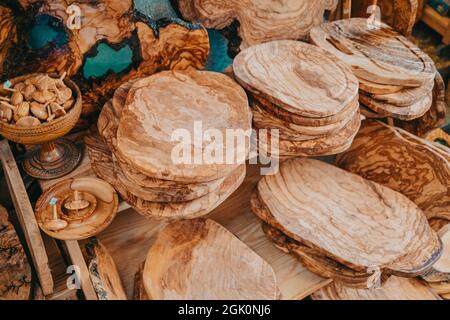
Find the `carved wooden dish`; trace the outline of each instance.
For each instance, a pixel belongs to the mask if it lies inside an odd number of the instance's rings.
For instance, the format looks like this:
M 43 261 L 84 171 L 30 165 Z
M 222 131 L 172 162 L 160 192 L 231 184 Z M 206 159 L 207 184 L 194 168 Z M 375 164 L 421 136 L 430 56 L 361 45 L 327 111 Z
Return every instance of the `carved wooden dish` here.
M 230 232 L 217 223 L 211 220 L 195 219 L 197 220 L 183 221 L 170 224 L 161 231 L 152 246 L 148 254 L 143 272 L 143 281 L 146 292 L 149 298 L 155 300 L 184 300 L 188 299 L 237 300 L 269 300 L 278 299 L 280 295 L 273 269 L 260 257 Z
M 39 148 L 34 148 L 27 156 L 22 165 L 24 169 L 30 176 L 41 179 L 53 179 L 64 176 L 73 170 L 81 160 L 81 152 L 75 144 L 66 139 L 56 140 L 69 132 L 76 124 L 81 114 L 82 106 L 81 94 L 77 85 L 69 79 L 65 78 L 64 82 L 68 88 L 72 89 L 73 98 L 75 102 L 71 109 L 64 115 L 50 122 L 48 122 L 32 127 L 21 127 L 17 125 L 0 122 L 0 134 L 6 138 L 17 143 L 31 145 L 44 144 Z M 40 74 L 31 74 L 15 78 L 10 80 L 13 85 L 24 81 L 30 77 L 36 76 Z M 5 89 L 0 89 L 0 92 Z
M 401 129 L 392 127 L 373 120 L 365 121 L 352 146 L 348 151 L 338 156 L 337 163 L 340 167 L 368 179 L 386 186 L 403 194 L 418 205 L 423 211 L 428 219 L 439 218 L 450 220 L 450 150 L 444 151 L 441 147 L 437 147 L 433 143 L 417 137 Z
M 113 220 L 117 212 L 118 206 L 118 197 L 114 189 L 105 181 L 95 178 L 90 178 L 86 177 L 69 179 L 61 182 L 48 189 L 39 199 L 36 205 L 35 213 L 40 228 L 51 237 L 62 240 L 77 240 L 86 239 L 97 234 L 106 228 Z M 92 202 L 90 207 L 77 213 L 70 212 L 70 214 L 65 210 L 58 211 L 57 218 L 66 222 L 66 227 L 60 230 L 52 230 L 47 227 L 49 221 L 55 220 L 51 203 L 52 199 L 57 199 L 56 205 L 64 205 L 64 201 L 73 195 L 74 191 L 78 191 L 82 194 L 89 194 L 90 196 L 83 199 L 89 201 L 92 195 L 96 200 L 95 207 Z
M 430 227 L 422 211 L 412 202 L 400 193 L 320 161 L 308 159 L 293 159 L 282 163 L 278 174 L 264 177 L 258 184 L 257 193 L 259 201 L 267 210 L 255 212 L 263 221 L 280 231 L 288 237 L 353 270 L 366 273 L 375 270 L 384 273 L 412 277 L 427 271 L 437 261 L 442 251 L 442 245 L 437 235 Z

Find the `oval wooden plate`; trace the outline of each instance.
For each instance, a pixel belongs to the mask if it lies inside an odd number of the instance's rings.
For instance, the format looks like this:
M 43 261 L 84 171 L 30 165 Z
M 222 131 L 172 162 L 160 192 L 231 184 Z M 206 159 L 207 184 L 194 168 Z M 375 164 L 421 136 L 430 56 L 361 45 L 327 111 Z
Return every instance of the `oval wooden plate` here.
M 271 217 L 260 217 L 264 221 L 280 230 L 289 237 L 321 252 L 327 256 L 355 270 L 366 272 L 370 268 L 406 276 L 415 276 L 427 270 L 435 263 L 442 253 L 442 244 L 437 235 L 430 227 L 424 214 L 412 201 L 397 192 L 321 161 L 304 158 L 305 159 L 293 159 L 282 163 L 278 174 L 264 177 L 257 186 L 261 201 L 268 207 Z
M 430 57 L 410 41 L 384 23 L 378 28 L 369 28 L 367 19 L 361 18 L 352 18 L 323 24 L 312 29 L 310 36 L 313 43 L 335 55 L 351 67 L 357 77 L 378 84 L 412 87 L 421 86 L 433 80 L 436 69 L 434 64 Z
M 280 292 L 277 286 L 275 274 L 271 266 L 230 232 L 219 224 L 211 220 L 198 219 L 187 221 L 182 221 L 170 224 L 160 232 L 148 253 L 143 273 L 143 281 L 145 289 L 150 299 L 157 300 L 254 300 L 272 300 L 280 298 Z
M 288 111 L 300 116 L 317 118 L 333 116 L 344 110 L 355 98 L 358 94 L 358 81 L 347 66 L 334 56 L 319 48 L 303 42 L 284 40 L 256 45 L 241 52 L 234 60 L 233 69 L 235 77 L 243 87 L 254 95 L 259 96 Z

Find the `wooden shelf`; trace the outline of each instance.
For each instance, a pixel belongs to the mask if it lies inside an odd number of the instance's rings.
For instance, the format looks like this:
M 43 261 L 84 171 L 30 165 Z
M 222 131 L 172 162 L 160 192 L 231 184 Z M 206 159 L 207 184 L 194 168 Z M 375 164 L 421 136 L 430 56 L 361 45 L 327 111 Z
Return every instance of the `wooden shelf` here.
M 246 179 L 239 189 L 226 201 L 209 215 L 207 217 L 217 221 L 237 236 L 271 265 L 275 271 L 283 299 L 289 300 L 302 299 L 330 283 L 330 279 L 324 279 L 310 272 L 291 256 L 277 249 L 273 244 L 264 234 L 261 228 L 261 223 L 251 211 L 249 202 L 250 196 L 260 178 L 258 166 L 249 165 Z M 100 233 L 97 237 L 113 256 L 123 282 L 128 298 L 132 298 L 135 274 L 140 264 L 145 261 L 146 255 L 158 232 L 165 224 L 159 221 L 147 219 L 137 213 L 123 201 L 118 209 L 120 213 L 106 230 Z M 85 155 L 82 164 L 69 176 L 76 177 L 92 175 L 89 158 Z M 41 188 L 45 190 L 60 180 L 54 181 L 40 181 Z M 86 290 L 82 288 L 84 293 L 89 295 L 90 287 Z M 84 245 L 85 241 L 79 241 L 80 247 Z M 73 244 L 68 248 L 69 252 L 73 248 Z
M 442 16 L 438 13 L 430 6 L 426 4 L 422 18 L 422 21 L 438 33 L 443 36 L 442 42 L 446 45 L 450 45 L 450 18 Z

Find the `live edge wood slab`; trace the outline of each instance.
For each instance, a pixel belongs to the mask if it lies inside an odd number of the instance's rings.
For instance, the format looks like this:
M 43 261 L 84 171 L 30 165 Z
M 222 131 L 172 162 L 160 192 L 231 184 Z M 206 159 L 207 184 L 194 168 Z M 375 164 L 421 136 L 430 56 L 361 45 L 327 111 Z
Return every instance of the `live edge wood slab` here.
M 221 205 L 206 217 L 221 224 L 236 236 L 271 265 L 274 270 L 281 293 L 281 298 L 287 300 L 302 299 L 331 282 L 331 280 L 322 278 L 310 272 L 289 255 L 278 250 L 265 235 L 261 227 L 260 220 L 251 212 L 249 199 L 260 177 L 260 166 L 247 165 L 247 176 L 240 188 L 234 193 Z M 167 224 L 152 220 L 146 219 L 133 210 L 125 203 L 121 203 L 117 217 L 107 229 L 100 233 L 97 237 L 109 252 L 114 259 L 126 293 L 130 300 L 133 296 L 135 275 L 139 268 L 145 260 L 146 256 L 158 233 Z M 86 176 L 93 175 L 87 155 L 81 166 L 72 174 L 76 176 Z M 57 181 L 40 181 L 41 186 L 45 191 Z
M 1 7 L 0 26 L 0 64 L 4 58 L 4 73 L 0 76 L 10 78 L 20 74 L 32 72 L 65 73 L 80 86 L 83 97 L 83 113 L 87 114 L 98 110 L 111 96 L 120 84 L 128 80 L 153 74 L 161 70 L 194 68 L 201 69 L 206 61 L 209 51 L 209 43 L 207 31 L 202 25 L 185 22 L 179 19 L 152 20 L 135 10 L 133 0 L 103 0 L 74 2 L 70 0 L 43 1 L 21 0 L 20 5 L 11 6 L 12 12 Z M 83 71 L 87 58 L 97 56 L 99 44 L 105 44 L 116 50 L 122 49 L 127 46 L 131 49 L 133 55 L 131 64 L 124 70 L 118 73 L 110 72 L 98 77 L 86 77 Z M 27 35 L 37 15 L 45 15 L 50 17 L 55 24 L 67 34 L 67 43 L 61 46 L 50 44 L 38 49 L 28 47 Z M 81 25 L 69 28 L 67 23 L 72 20 L 67 8 L 76 3 L 82 16 Z M 17 46 L 11 47 L 10 43 L 13 39 L 17 28 Z M 10 15 L 14 16 L 15 25 L 11 21 Z

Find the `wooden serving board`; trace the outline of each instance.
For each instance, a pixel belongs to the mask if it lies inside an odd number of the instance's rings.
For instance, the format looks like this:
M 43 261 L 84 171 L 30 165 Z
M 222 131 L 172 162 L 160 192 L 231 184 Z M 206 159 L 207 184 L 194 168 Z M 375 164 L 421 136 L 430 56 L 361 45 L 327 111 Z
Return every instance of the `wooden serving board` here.
M 337 164 L 344 169 L 386 186 L 403 194 L 416 203 L 423 211 L 428 219 L 439 218 L 450 220 L 450 149 L 447 153 L 426 140 L 416 137 L 402 129 L 391 127 L 380 122 L 366 119 L 351 148 L 346 152 L 337 157 Z
M 357 77 L 374 83 L 410 87 L 417 87 L 433 81 L 436 69 L 430 57 L 423 52 L 409 40 L 384 23 L 378 28 L 369 28 L 367 20 L 360 17 L 323 24 L 311 30 L 311 39 L 313 43 L 335 55 L 352 67 L 353 71 Z
M 307 158 L 289 160 L 281 164 L 279 173 L 272 176 L 265 176 L 259 183 L 257 188 L 260 199 L 267 208 L 270 215 L 259 216 L 263 221 L 283 232 L 287 236 L 354 270 L 366 272 L 375 268 L 386 273 L 392 273 L 409 277 L 415 276 L 429 269 L 439 257 L 442 251 L 442 245 L 436 233 L 430 228 L 423 212 L 409 199 L 397 192 L 323 162 Z
M 265 235 L 261 228 L 261 222 L 251 211 L 249 202 L 250 196 L 260 178 L 259 166 L 249 165 L 246 179 L 239 189 L 207 217 L 217 221 L 235 235 L 271 265 L 275 272 L 278 284 L 282 295 L 282 299 L 289 300 L 301 299 L 305 298 L 315 291 L 331 282 L 331 280 L 322 278 L 310 272 L 295 260 L 295 258 L 277 249 Z M 120 207 L 121 212 L 107 229 L 98 235 L 99 240 L 108 249 L 116 264 L 126 292 L 129 299 L 133 298 L 134 282 L 134 276 L 145 259 L 148 252 L 158 232 L 166 225 L 158 221 L 146 219 L 130 208 L 128 204 L 122 203 Z M 84 161 L 85 165 L 77 169 L 73 174 L 83 176 L 93 175 L 90 165 L 89 160 L 86 154 Z M 55 183 L 51 181 L 40 181 L 41 186 L 44 190 Z M 65 276 L 62 280 L 65 284 Z
M 196 219 L 177 222 L 168 225 L 160 232 L 148 253 L 143 272 L 143 281 L 148 297 L 153 300 L 277 300 L 280 294 L 273 269 L 259 256 L 220 224 L 208 219 Z
M 358 93 L 358 81 L 347 66 L 334 56 L 319 48 L 306 43 L 296 41 L 282 40 L 256 45 L 241 52 L 235 59 L 233 63 L 233 69 L 235 77 L 240 84 L 253 95 L 259 96 L 287 111 L 303 117 L 312 118 L 320 118 L 329 117 L 340 113 L 353 102 Z
M 226 138 L 226 130 L 242 130 L 246 132 L 251 129 L 250 110 L 244 90 L 234 81 L 224 74 L 204 71 L 189 70 L 185 72 L 165 71 L 137 81 L 131 88 L 121 115 L 117 132 L 117 151 L 126 162 L 137 170 L 151 177 L 187 183 L 207 182 L 227 176 L 244 162 L 248 153 L 247 144 L 236 149 L 234 144 L 223 140 L 223 145 L 217 145 L 222 151 L 224 155 L 235 154 L 232 164 L 208 163 L 203 156 L 208 143 L 202 141 L 201 145 L 195 141 L 199 139 L 197 130 L 203 136 L 208 129 L 219 131 Z M 192 159 L 189 163 L 181 163 L 173 159 L 173 154 L 181 152 Z M 200 129 L 196 128 L 196 123 L 202 125 Z M 183 149 L 178 148 L 183 142 Z M 202 156 L 198 160 L 198 153 Z M 183 129 L 183 135 L 179 134 Z
M 367 289 L 354 289 L 346 287 L 337 283 L 333 283 L 323 288 L 312 294 L 312 299 L 315 300 L 441 300 L 438 295 L 432 292 L 428 287 L 413 279 L 407 279 L 391 276 L 381 288 Z
M 236 20 L 239 22 L 238 34 L 232 34 L 232 38 L 241 38 L 240 48 L 244 49 L 253 45 L 273 40 L 286 39 L 290 39 L 297 40 L 306 38 L 311 28 L 323 22 L 325 10 L 332 10 L 336 7 L 337 1 L 331 0 L 318 0 L 314 1 L 306 0 L 283 0 L 279 1 L 273 0 L 231 0 L 227 1 L 217 0 L 177 0 L 172 2 L 177 4 L 178 9 L 185 19 L 202 23 L 206 28 L 223 29 L 229 26 Z

